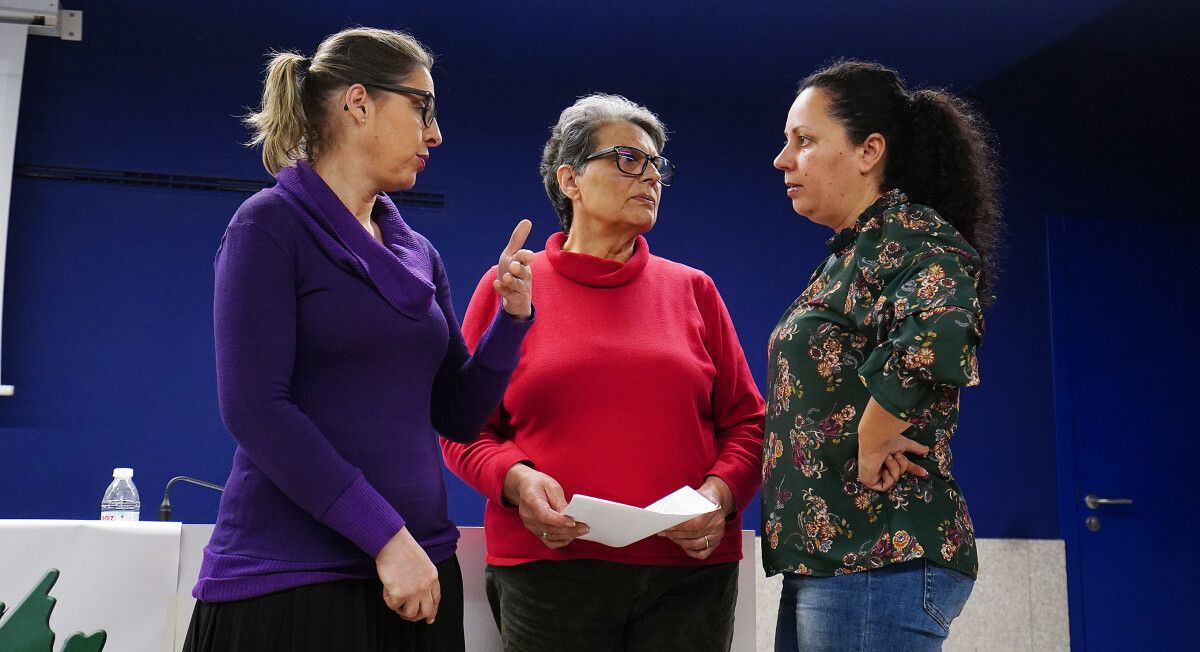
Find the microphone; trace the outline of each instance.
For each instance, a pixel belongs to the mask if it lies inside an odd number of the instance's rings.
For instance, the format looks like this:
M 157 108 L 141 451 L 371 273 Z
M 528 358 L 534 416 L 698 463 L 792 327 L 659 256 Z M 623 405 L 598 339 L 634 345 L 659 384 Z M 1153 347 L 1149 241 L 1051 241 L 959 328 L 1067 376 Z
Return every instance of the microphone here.
M 169 521 L 172 514 L 172 508 L 170 503 L 169 494 L 172 485 L 178 481 L 182 481 L 197 485 L 218 491 L 223 492 L 224 486 L 217 484 L 208 482 L 185 476 L 176 476 L 169 481 L 165 486 L 163 499 L 159 511 L 159 521 Z

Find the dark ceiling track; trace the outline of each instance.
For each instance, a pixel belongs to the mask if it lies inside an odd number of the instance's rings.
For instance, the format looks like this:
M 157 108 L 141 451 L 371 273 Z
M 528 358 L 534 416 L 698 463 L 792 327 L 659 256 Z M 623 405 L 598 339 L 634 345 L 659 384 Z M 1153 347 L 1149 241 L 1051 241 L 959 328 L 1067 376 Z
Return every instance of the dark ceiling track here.
M 69 167 L 19 164 L 14 167 L 14 176 L 34 179 L 91 183 L 132 187 L 196 190 L 252 194 L 273 184 L 269 180 L 213 177 Z M 429 208 L 444 208 L 446 201 L 445 195 L 438 193 L 403 191 L 388 194 L 399 205 Z

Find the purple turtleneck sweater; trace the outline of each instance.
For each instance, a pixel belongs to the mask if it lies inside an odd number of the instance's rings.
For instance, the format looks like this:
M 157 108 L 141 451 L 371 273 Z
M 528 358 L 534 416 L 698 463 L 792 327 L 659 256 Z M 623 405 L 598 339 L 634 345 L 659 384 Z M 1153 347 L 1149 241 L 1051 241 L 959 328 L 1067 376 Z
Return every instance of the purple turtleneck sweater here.
M 214 314 L 218 392 L 222 418 L 238 443 L 212 538 L 205 549 L 194 597 L 211 602 L 244 599 L 292 587 L 339 579 L 375 577 L 374 556 L 405 525 L 436 564 L 454 554 L 458 533 L 447 512 L 437 433 L 457 441 L 472 441 L 500 399 L 518 359 L 521 340 L 531 324 L 498 311 L 473 356 L 469 354 L 453 312 L 447 278 L 436 249 L 408 227 L 386 195 L 378 196 L 372 217 L 382 232 L 383 245 L 368 233 L 312 168 L 302 161 L 277 173 L 277 184 L 256 194 L 241 206 L 229 224 L 216 257 Z

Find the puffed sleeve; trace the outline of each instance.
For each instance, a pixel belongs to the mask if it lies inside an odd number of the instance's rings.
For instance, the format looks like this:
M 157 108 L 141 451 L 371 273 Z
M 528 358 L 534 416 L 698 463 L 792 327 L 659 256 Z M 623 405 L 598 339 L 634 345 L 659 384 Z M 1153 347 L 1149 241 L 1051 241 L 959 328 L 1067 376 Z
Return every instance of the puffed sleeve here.
M 906 420 L 929 406 L 937 398 L 939 386 L 968 387 L 979 383 L 976 351 L 982 340 L 983 321 L 974 283 L 974 262 L 956 252 L 941 250 L 917 257 L 898 274 L 875 304 L 875 323 L 879 324 L 879 343 L 859 368 L 859 377 L 877 403 L 897 417 Z

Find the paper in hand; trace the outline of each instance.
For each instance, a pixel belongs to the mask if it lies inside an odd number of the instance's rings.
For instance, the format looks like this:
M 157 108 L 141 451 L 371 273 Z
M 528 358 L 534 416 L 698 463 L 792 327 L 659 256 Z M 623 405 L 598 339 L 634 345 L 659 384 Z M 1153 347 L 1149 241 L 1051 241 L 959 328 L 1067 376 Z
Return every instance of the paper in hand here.
M 573 518 L 588 525 L 589 533 L 578 538 L 614 547 L 623 547 L 703 514 L 709 513 L 719 508 L 694 489 L 685 486 L 644 508 L 638 508 L 633 506 L 579 494 L 573 496 L 564 513 Z

